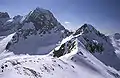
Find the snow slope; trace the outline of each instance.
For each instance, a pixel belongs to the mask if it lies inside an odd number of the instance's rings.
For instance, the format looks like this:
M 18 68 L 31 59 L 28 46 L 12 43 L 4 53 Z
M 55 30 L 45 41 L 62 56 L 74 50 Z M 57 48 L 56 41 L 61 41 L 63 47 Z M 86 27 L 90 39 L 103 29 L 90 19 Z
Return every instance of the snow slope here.
M 62 46 L 62 44 L 67 43 L 72 40 L 74 43 L 74 40 L 76 44 L 75 45 L 76 48 L 72 49 L 71 52 L 64 55 L 58 58 L 55 58 L 49 55 L 31 55 L 33 56 L 27 55 L 16 55 L 5 58 L 1 60 L 0 61 L 0 78 L 35 78 L 70 78 L 120 78 L 120 73 L 113 68 L 107 66 L 101 62 L 89 52 L 88 52 L 80 41 L 76 39 L 76 37 L 71 36 L 68 38 L 63 40 L 61 44 L 58 46 Z
M 71 61 L 64 62 L 64 61 L 60 59 L 50 58 L 52 57 L 38 56 L 22 56 L 20 57 L 19 55 L 19 59 L 16 55 L 16 59 L 14 56 L 14 59 L 10 58 L 3 62 L 1 66 L 3 66 L 0 73 L 0 78 L 17 78 L 15 77 L 20 78 L 49 78 L 47 77 L 52 78 L 79 78 L 79 77 L 86 78 L 90 77 L 94 78 L 98 77 L 99 78 L 104 78 L 104 77 L 98 74 L 94 74 L 92 71 L 91 73 L 84 67 L 80 67 L 76 64 L 75 64 Z M 108 77 L 110 78 L 110 77 L 112 78 L 112 76 Z M 85 70 L 84 72 L 82 71 Z

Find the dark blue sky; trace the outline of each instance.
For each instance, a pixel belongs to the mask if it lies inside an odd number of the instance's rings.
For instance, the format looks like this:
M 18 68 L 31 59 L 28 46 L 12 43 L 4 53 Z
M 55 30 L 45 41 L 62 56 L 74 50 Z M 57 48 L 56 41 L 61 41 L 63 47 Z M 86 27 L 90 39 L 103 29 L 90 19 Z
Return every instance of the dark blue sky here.
M 111 33 L 120 32 L 120 0 L 0 0 L 0 11 L 6 11 L 12 16 L 19 14 L 22 15 L 26 15 L 29 11 L 34 9 L 35 8 L 39 6 L 39 7 L 44 8 L 50 10 L 61 23 L 67 28 L 71 29 L 75 29 L 79 28 L 82 24 L 87 23 L 91 24 L 96 28 L 101 31 L 105 33 Z

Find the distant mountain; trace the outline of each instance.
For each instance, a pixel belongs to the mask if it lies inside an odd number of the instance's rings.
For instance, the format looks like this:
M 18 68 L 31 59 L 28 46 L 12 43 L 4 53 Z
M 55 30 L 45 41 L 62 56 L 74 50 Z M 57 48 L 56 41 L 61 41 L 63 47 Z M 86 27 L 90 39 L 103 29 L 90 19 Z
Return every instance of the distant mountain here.
M 35 10 L 31 11 L 28 15 L 24 16 L 20 16 L 20 15 L 14 17 L 6 21 L 3 25 L 3 27 L 4 31 L 0 31 L 1 35 L 6 35 L 16 32 L 16 33 L 13 38 L 11 42 L 10 41 L 6 48 L 6 49 L 15 53 L 16 54 L 46 54 L 50 52 L 56 45 L 57 43 L 67 36 L 71 35 L 70 34 L 70 32 L 61 25 L 49 10 L 47 10 L 40 8 L 36 8 Z
M 115 33 L 115 34 L 109 36 L 111 40 L 111 42 L 114 48 L 115 48 L 115 52 L 120 59 L 120 34 L 119 33 Z
M 114 36 L 115 39 L 119 40 L 120 38 L 120 33 L 115 33 Z
M 3 26 L 6 21 L 10 19 L 10 18 L 7 12 L 0 12 L 0 31 L 3 31 Z

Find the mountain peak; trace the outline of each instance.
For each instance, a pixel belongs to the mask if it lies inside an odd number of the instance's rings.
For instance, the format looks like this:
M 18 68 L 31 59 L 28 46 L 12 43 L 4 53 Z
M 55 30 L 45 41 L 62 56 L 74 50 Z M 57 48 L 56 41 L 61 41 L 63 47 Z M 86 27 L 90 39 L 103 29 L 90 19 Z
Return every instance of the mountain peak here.
M 27 15 L 22 17 L 20 16 L 19 15 L 13 18 L 14 21 L 11 23 L 5 26 L 8 30 L 7 29 L 8 33 L 15 32 L 17 33 L 15 35 L 8 45 L 6 49 L 8 49 L 10 51 L 14 52 L 16 54 L 45 54 L 49 53 L 50 50 L 52 50 L 52 47 L 55 47 L 57 43 L 67 36 L 69 36 L 69 31 L 64 28 L 65 27 L 61 25 L 49 10 L 46 10 L 38 7 L 32 11 Z M 43 49 L 44 49 L 45 53 L 42 53 Z M 46 48 L 42 48 L 42 46 L 45 46 Z M 50 46 L 49 49 L 48 47 L 47 49 L 48 45 Z M 22 19 L 22 23 L 21 21 Z M 8 28 L 9 26 L 9 30 Z M 17 21 L 19 22 L 16 22 Z
M 93 32 L 97 32 L 97 31 L 92 25 L 88 24 L 86 24 L 82 25 L 78 30 L 76 30 L 75 34 L 76 34 L 85 33 L 83 34 Z
M 47 14 L 48 15 L 52 14 L 49 10 L 38 7 L 36 8 L 32 11 L 29 12 L 28 16 L 35 15 L 35 16 L 39 15 L 43 15 Z
M 25 22 L 32 22 L 34 25 L 36 29 L 37 30 L 41 29 L 46 26 L 50 27 L 54 28 L 53 27 L 58 25 L 58 21 L 57 20 L 49 10 L 44 9 L 37 7 L 37 8 L 29 13 L 26 17 L 24 21 Z
M 94 29 L 95 29 L 92 25 L 88 24 L 85 24 L 80 28 L 85 30 L 86 29 L 92 31 Z
M 10 18 L 9 14 L 6 12 L 0 12 L 0 18 Z
M 50 11 L 39 7 L 35 8 L 34 12 L 39 12 L 42 13 L 40 12 L 45 13 L 52 13 Z

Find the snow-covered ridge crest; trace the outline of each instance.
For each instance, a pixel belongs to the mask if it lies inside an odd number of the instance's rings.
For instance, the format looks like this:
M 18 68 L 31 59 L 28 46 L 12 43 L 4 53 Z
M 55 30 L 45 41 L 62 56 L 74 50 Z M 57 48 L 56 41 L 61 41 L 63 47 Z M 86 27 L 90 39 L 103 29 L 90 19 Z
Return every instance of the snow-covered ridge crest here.
M 14 32 L 13 34 L 12 34 L 8 36 L 2 40 L 0 42 L 0 54 L 4 51 L 7 45 L 12 39 L 15 34 Z
M 71 35 L 71 36 L 64 38 L 58 46 L 51 51 L 48 55 L 55 57 L 59 57 L 57 58 L 64 56 L 69 57 L 77 53 L 78 49 L 77 50 L 78 46 L 78 42 L 76 37 L 81 36 L 79 35 L 75 36 Z
M 14 32 L 13 34 L 11 34 L 7 36 L 0 40 L 0 60 L 1 60 L 12 55 L 14 55 L 13 52 L 8 52 L 10 51 L 5 50 L 8 44 L 12 39 L 15 34 Z

